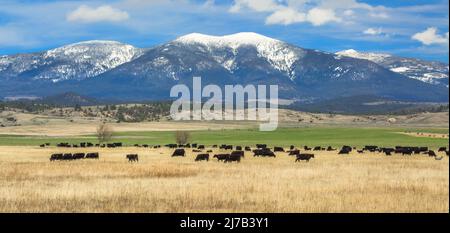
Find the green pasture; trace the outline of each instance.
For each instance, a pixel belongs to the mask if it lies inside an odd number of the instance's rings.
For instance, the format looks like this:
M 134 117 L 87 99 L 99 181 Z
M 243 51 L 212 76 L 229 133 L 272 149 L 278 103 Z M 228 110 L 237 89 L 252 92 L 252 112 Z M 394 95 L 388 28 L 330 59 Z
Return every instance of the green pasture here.
M 288 146 L 291 145 L 326 146 L 330 145 L 336 147 L 344 145 L 359 146 L 367 145 L 390 146 L 402 145 L 403 146 L 426 146 L 433 147 L 448 146 L 450 140 L 443 138 L 433 138 L 417 137 L 401 134 L 401 132 L 416 132 L 441 133 L 448 134 L 448 129 L 441 129 L 433 128 L 427 129 L 423 128 L 419 129 L 397 128 L 355 128 L 349 127 L 345 128 L 331 127 L 313 127 L 309 128 L 281 128 L 272 132 L 261 132 L 255 129 L 191 131 L 191 142 L 208 145 L 219 144 L 246 145 L 253 145 L 257 143 L 262 143 L 270 145 Z M 95 135 L 89 135 L 74 137 L 50 137 L 22 136 L 0 135 L 0 145 L 21 146 L 37 146 L 41 144 L 49 142 L 53 145 L 60 142 L 67 142 L 73 144 L 77 144 L 81 142 L 87 142 L 98 143 Z M 130 146 L 137 144 L 162 145 L 175 142 L 174 132 L 170 132 L 153 131 L 151 132 L 116 132 L 111 142 L 120 142 Z

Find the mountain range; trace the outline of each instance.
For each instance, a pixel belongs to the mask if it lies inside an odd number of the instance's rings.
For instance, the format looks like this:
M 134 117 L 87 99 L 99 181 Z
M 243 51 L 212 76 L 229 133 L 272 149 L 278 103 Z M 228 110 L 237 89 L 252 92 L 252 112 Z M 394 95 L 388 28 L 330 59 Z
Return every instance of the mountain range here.
M 355 96 L 373 96 L 384 100 L 416 102 L 448 102 L 448 64 L 399 57 L 387 54 L 366 53 L 349 50 L 333 53 L 303 48 L 255 33 L 239 33 L 220 37 L 194 33 L 180 37 L 173 41 L 150 48 L 142 49 L 130 45 L 112 41 L 87 41 L 69 45 L 43 52 L 0 56 L 0 98 L 8 98 L 20 96 L 34 96 L 43 97 L 68 92 L 72 92 L 100 99 L 113 99 L 128 101 L 168 99 L 171 86 L 180 83 L 190 85 L 194 76 L 202 77 L 202 85 L 213 84 L 222 86 L 228 84 L 278 84 L 280 98 L 292 100 L 302 103 L 311 103 Z

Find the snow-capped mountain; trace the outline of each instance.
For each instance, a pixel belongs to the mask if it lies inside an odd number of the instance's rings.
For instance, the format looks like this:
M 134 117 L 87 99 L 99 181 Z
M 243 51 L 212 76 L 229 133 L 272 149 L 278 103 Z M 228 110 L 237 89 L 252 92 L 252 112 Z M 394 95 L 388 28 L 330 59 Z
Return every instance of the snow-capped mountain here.
M 430 62 L 412 58 L 407 58 L 395 56 L 389 54 L 377 53 L 359 52 L 352 49 L 342 51 L 335 53 L 339 56 L 344 56 L 356 58 L 360 59 L 364 59 L 372 61 L 394 72 L 402 74 L 408 77 L 422 81 L 428 83 L 436 85 L 442 85 L 448 87 L 449 83 L 449 65 L 439 62 Z
M 142 54 L 142 50 L 129 45 L 113 41 L 87 41 L 65 46 L 40 53 L 28 54 L 22 54 L 10 56 L 4 56 L 0 57 L 0 76 L 5 78 L 19 78 L 35 80 L 47 80 L 53 82 L 58 82 L 66 80 L 81 80 L 99 75 L 124 63 L 128 62 Z
M 219 56 L 213 56 L 216 61 L 221 64 L 226 69 L 232 72 L 236 70 L 236 58 L 241 47 L 250 46 L 255 48 L 259 56 L 264 58 L 276 69 L 285 73 L 292 78 L 294 77 L 293 70 L 293 64 L 303 56 L 304 54 L 302 50 L 287 44 L 281 41 L 258 34 L 250 32 L 244 32 L 225 36 L 213 36 L 196 33 L 188 34 L 177 39 L 173 42 L 189 45 L 198 46 L 205 51 L 212 53 L 222 52 L 223 54 L 230 53 L 225 56 L 221 56 L 217 54 Z
M 191 85 L 193 76 L 201 76 L 203 85 L 213 84 L 221 86 L 233 84 L 278 85 L 280 98 L 300 100 L 307 102 L 353 96 L 368 95 L 390 100 L 413 101 L 444 102 L 448 101 L 448 87 L 429 84 L 392 71 L 390 67 L 386 67 L 370 60 L 301 48 L 285 42 L 254 33 L 240 33 L 223 36 L 214 36 L 195 33 L 183 36 L 164 44 L 144 50 L 115 42 L 103 42 L 95 41 L 78 43 L 41 53 L 0 57 L 0 97 L 24 95 L 45 96 L 64 93 L 69 91 L 91 97 L 130 100 L 168 99 L 172 85 L 181 84 Z

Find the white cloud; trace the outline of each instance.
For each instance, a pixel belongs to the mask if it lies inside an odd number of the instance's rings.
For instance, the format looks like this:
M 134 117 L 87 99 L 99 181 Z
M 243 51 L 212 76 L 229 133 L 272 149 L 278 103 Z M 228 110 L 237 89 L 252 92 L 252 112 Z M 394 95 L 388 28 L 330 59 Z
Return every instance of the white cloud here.
M 370 15 L 368 16 L 374 17 L 372 18 L 387 19 L 389 18 L 389 15 L 387 13 L 383 12 L 372 12 L 368 14 Z
M 370 35 L 379 35 L 383 33 L 383 30 L 380 28 L 370 28 L 366 29 L 364 32 L 363 30 L 363 34 Z
M 282 24 L 287 25 L 295 23 L 298 23 L 306 21 L 306 14 L 298 12 L 292 9 L 288 8 L 284 8 L 275 12 L 266 19 L 266 24 Z
M 272 0 L 235 0 L 229 11 L 233 13 L 236 13 L 240 11 L 244 8 L 247 8 L 254 11 L 259 12 L 270 12 L 275 11 L 281 8 L 282 7 Z
M 334 10 L 330 9 L 312 8 L 314 9 L 309 10 L 307 16 L 307 20 L 313 24 L 315 26 L 319 26 L 325 24 L 329 22 L 339 22 L 342 20 L 336 16 Z
M 437 34 L 437 28 L 433 27 L 428 27 L 425 31 L 417 33 L 412 36 L 412 39 L 419 41 L 425 45 L 438 44 L 448 44 L 449 42 L 449 32 L 445 33 L 445 35 L 441 35 Z
M 117 22 L 126 20 L 130 17 L 127 12 L 114 8 L 108 5 L 103 5 L 96 8 L 92 8 L 86 5 L 82 5 L 75 10 L 69 13 L 66 18 L 68 21 L 75 22 L 89 23 L 102 22 Z

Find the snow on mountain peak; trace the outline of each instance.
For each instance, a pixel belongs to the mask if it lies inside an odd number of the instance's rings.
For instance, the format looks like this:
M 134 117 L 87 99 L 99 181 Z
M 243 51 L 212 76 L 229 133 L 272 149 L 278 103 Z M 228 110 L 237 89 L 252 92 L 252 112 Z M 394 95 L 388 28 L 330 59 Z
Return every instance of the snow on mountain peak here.
M 193 33 L 180 37 L 173 42 L 191 45 L 199 44 L 206 47 L 211 52 L 217 49 L 226 49 L 231 51 L 236 56 L 240 47 L 245 46 L 255 46 L 259 56 L 264 58 L 277 69 L 288 74 L 293 79 L 292 69 L 292 65 L 303 55 L 303 51 L 301 49 L 295 48 L 281 41 L 252 32 L 242 32 L 234 34 L 222 36 L 214 36 L 197 33 Z M 221 63 L 223 67 L 232 72 L 235 62 L 234 58 L 224 60 L 220 58 L 217 58 L 217 62 Z
M 174 41 L 176 42 L 187 43 L 197 43 L 201 44 L 208 45 L 226 46 L 235 48 L 236 46 L 245 45 L 258 45 L 264 43 L 282 43 L 281 41 L 264 36 L 256 33 L 250 32 L 242 32 L 234 34 L 222 36 L 214 36 L 197 33 L 193 33 L 180 37 Z
M 337 52 L 336 51 L 336 55 L 341 56 L 351 57 L 353 58 L 369 60 L 377 63 L 380 62 L 381 62 L 385 59 L 392 56 L 390 54 L 376 53 L 363 52 L 359 52 L 353 49 L 347 49 L 349 50 L 345 50 Z

